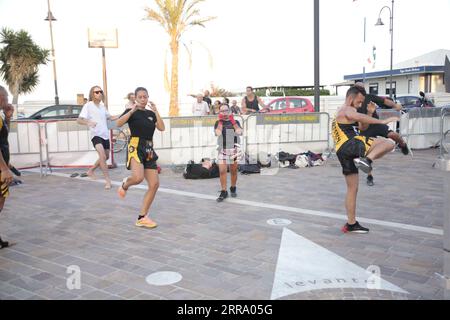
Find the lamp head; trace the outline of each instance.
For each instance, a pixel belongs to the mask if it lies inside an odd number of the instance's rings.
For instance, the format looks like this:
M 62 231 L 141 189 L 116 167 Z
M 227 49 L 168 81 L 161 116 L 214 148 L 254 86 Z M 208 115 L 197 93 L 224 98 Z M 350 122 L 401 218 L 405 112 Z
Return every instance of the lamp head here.
M 381 19 L 381 17 L 379 17 L 377 23 L 376 22 L 375 26 L 383 26 L 384 24 Z
M 48 14 L 48 16 L 43 20 L 48 21 L 57 21 L 57 20 L 53 15 L 51 11 L 49 11 Z

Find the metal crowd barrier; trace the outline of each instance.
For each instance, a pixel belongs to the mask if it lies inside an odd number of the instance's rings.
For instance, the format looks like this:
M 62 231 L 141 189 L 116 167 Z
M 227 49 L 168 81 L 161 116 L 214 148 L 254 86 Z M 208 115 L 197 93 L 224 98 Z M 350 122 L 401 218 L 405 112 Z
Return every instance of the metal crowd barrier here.
M 400 134 L 407 140 L 408 144 L 411 149 L 422 149 L 439 146 L 443 133 L 446 129 L 443 124 L 442 108 L 436 107 L 434 108 L 414 108 L 402 115 L 400 123 Z
M 19 121 L 13 120 L 10 124 L 10 128 L 8 140 L 10 152 L 10 162 L 15 166 L 19 168 L 34 168 L 39 167 L 42 176 L 43 168 L 43 161 L 44 157 L 41 146 L 44 141 L 45 133 L 45 125 L 39 121 L 27 121 L 23 120 Z
M 98 157 L 91 143 L 88 127 L 78 125 L 75 119 L 68 120 L 36 121 L 17 121 L 12 126 L 10 138 L 12 161 L 17 161 L 17 167 L 40 167 L 42 175 L 53 167 L 80 167 L 92 165 Z M 293 153 L 309 150 L 319 152 L 330 149 L 330 116 L 326 113 L 303 113 L 299 114 L 256 114 L 248 116 L 235 116 L 245 131 L 240 141 L 243 151 L 256 156 L 262 151 L 273 154 L 282 151 Z M 166 128 L 164 132 L 155 131 L 154 138 L 154 144 L 161 163 L 172 164 L 184 164 L 191 160 L 198 161 L 204 157 L 217 158 L 217 144 L 218 140 L 214 132 L 214 125 L 217 120 L 217 116 L 205 116 L 203 117 L 183 117 L 163 118 Z M 27 158 L 27 155 L 33 155 L 33 159 Z
M 154 136 L 153 141 L 157 152 L 162 163 L 181 164 L 185 164 L 191 160 L 198 161 L 202 158 L 217 158 L 217 138 L 214 132 L 214 125 L 218 118 L 217 116 L 194 116 L 192 117 L 169 117 L 163 118 L 166 130 L 163 132 L 156 130 Z M 244 129 L 244 119 L 240 116 L 233 116 L 239 122 Z
M 9 137 L 9 141 L 11 156 L 11 163 L 18 168 L 34 168 L 39 167 L 41 176 L 46 174 L 53 167 L 84 167 L 92 165 L 97 159 L 97 154 L 91 143 L 88 126 L 79 126 L 75 119 L 62 120 L 52 120 L 12 121 Z
M 441 116 L 441 129 L 440 148 L 440 152 L 439 156 L 440 158 L 444 158 L 446 154 L 450 154 L 450 106 L 446 106 L 448 107 L 442 107 Z
M 403 113 L 402 111 L 398 111 L 393 109 L 381 109 L 377 110 L 377 112 L 378 115 L 380 120 L 384 120 L 389 118 L 392 117 L 397 117 L 401 118 Z M 389 126 L 389 127 L 392 131 L 397 132 L 400 130 L 400 122 L 394 122 L 387 125 Z
M 245 144 L 247 152 L 252 155 L 257 155 L 261 152 L 265 152 L 271 154 L 275 154 L 280 151 L 292 153 L 297 153 L 310 150 L 317 152 L 330 151 L 330 117 L 328 113 L 303 113 L 281 114 L 268 114 L 260 113 L 249 115 L 245 122 Z

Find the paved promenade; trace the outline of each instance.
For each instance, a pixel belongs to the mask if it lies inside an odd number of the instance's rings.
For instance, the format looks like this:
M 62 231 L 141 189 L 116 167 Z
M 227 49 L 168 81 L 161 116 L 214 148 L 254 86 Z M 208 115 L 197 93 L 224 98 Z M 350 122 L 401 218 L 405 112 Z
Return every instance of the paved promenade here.
M 239 175 L 237 199 L 228 199 L 218 205 L 215 200 L 219 190 L 219 180 L 184 180 L 179 171 L 164 167 L 160 177 L 161 185 L 152 209 L 151 217 L 159 223 L 158 229 L 150 230 L 138 229 L 134 224 L 144 192 L 144 186 L 130 189 L 125 202 L 116 196 L 116 187 L 128 171 L 122 166 L 110 171 L 116 186 L 110 191 L 104 190 L 103 183 L 85 178 L 69 178 L 75 170 L 55 170 L 53 175 L 42 178 L 34 171 L 23 172 L 22 185 L 11 188 L 11 195 L 0 218 L 0 233 L 5 240 L 16 242 L 14 246 L 0 251 L 0 299 L 443 299 L 443 284 L 439 274 L 443 273 L 442 229 L 443 225 L 443 173 L 432 167 L 439 150 L 414 151 L 414 157 L 404 156 L 398 151 L 375 163 L 375 186 L 369 188 L 362 173 L 357 210 L 360 223 L 370 228 L 368 235 L 341 234 L 340 229 L 345 222 L 344 200 L 345 184 L 337 159 L 332 159 L 323 167 L 293 169 L 281 168 L 276 175 Z M 145 280 L 150 275 L 164 271 L 175 272 L 182 276 L 180 281 L 166 285 L 154 285 Z M 379 270 L 378 289 L 371 289 L 363 280 L 366 269 Z M 80 289 L 68 289 L 74 265 L 80 269 Z M 285 225 L 281 219 L 289 220 L 291 224 Z M 277 218 L 272 225 L 266 222 Z

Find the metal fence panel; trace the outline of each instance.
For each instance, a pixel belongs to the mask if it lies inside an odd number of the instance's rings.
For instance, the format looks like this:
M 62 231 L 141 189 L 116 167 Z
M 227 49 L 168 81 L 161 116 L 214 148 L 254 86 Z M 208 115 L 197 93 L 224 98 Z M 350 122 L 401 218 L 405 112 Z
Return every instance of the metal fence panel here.
M 309 150 L 317 152 L 322 152 L 329 149 L 330 145 L 330 118 L 328 113 L 304 113 L 282 114 L 265 114 L 261 113 L 248 116 L 245 122 L 245 148 L 250 155 L 256 157 L 261 152 L 275 154 L 281 151 L 296 153 Z
M 164 132 L 155 131 L 154 140 L 155 149 L 158 154 L 160 163 L 165 164 L 185 164 L 191 160 L 198 161 L 203 158 L 217 158 L 217 138 L 214 132 L 214 125 L 218 118 L 217 116 L 194 116 L 192 117 L 181 117 L 163 118 L 166 128 Z M 244 129 L 244 119 L 240 116 L 233 116 L 239 122 Z
M 445 130 L 443 126 L 443 108 L 414 108 L 402 116 L 400 124 L 400 133 L 408 142 L 411 149 L 423 149 L 438 146 L 442 138 L 442 135 Z
M 12 121 L 10 125 L 10 130 L 8 139 L 11 157 L 10 162 L 19 168 L 28 167 L 38 167 L 42 166 L 42 157 L 41 144 L 44 136 L 45 128 L 39 121 Z
M 87 126 L 79 125 L 75 119 L 66 119 L 62 120 L 55 120 L 45 121 L 46 140 L 43 146 L 44 154 L 46 155 L 47 163 L 47 167 L 85 167 L 90 166 L 98 159 L 98 155 L 92 144 L 89 129 Z M 108 165 L 112 164 L 111 159 L 107 160 Z

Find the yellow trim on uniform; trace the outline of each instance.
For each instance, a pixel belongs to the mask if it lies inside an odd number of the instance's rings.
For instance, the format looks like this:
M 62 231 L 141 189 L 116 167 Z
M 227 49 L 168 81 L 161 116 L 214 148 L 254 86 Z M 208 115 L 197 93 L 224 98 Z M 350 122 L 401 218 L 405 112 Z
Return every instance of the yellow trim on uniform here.
M 139 137 L 131 137 L 128 146 L 128 151 L 127 164 L 127 168 L 131 167 L 130 166 L 131 160 L 132 159 L 134 158 L 138 163 L 142 163 L 141 162 L 138 155 Z
M 362 141 L 365 147 L 365 155 L 366 155 L 373 143 L 373 139 L 371 138 L 367 138 L 364 136 L 356 136 L 353 138 L 357 140 Z
M 5 183 L 2 183 L 0 189 L 1 187 L 1 197 L 6 198 L 9 196 L 9 185 Z
M 335 117 L 332 122 L 332 136 L 335 143 L 335 150 L 338 151 L 344 143 L 348 141 L 349 139 L 348 137 L 341 129 L 338 122 L 337 121 Z

